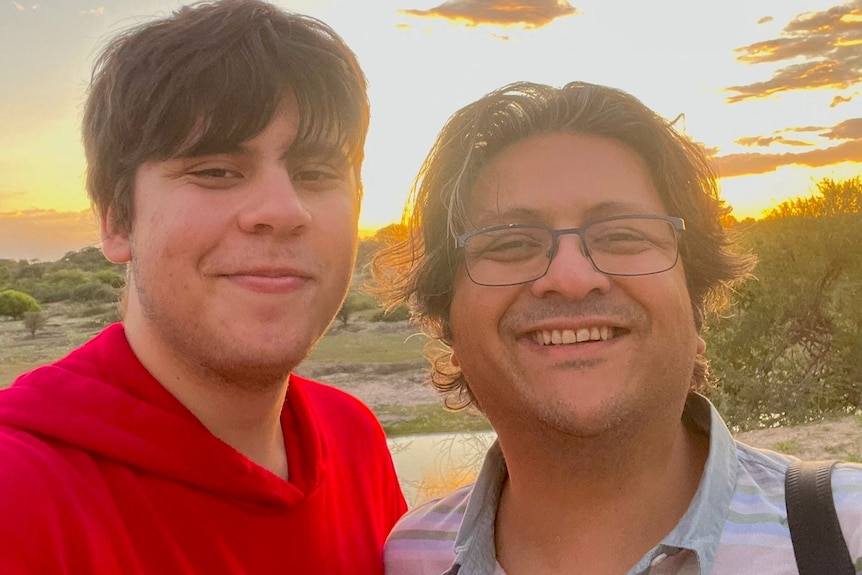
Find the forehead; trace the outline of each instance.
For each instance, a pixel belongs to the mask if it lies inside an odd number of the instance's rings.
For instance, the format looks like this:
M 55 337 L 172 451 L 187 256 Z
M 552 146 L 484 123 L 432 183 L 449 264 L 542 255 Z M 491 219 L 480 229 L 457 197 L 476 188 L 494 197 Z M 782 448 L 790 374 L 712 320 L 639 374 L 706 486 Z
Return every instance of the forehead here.
M 278 149 L 289 150 L 292 156 L 301 157 L 322 157 L 341 160 L 346 162 L 349 151 L 346 144 L 337 140 L 334 136 L 307 130 L 301 131 L 302 115 L 297 98 L 292 92 L 286 92 L 278 102 L 272 113 L 258 131 L 234 132 L 221 132 L 219 123 L 225 120 L 214 118 L 202 119 L 195 128 L 179 151 L 174 154 L 175 157 L 191 157 L 207 155 L 215 153 L 238 153 L 250 155 L 264 149 Z
M 548 222 L 560 219 L 584 221 L 604 217 L 629 213 L 663 214 L 665 211 L 646 164 L 640 156 L 626 146 L 613 140 L 590 135 L 563 133 L 550 133 L 524 139 L 504 149 L 480 170 L 467 205 L 471 221 L 478 226 L 521 220 L 535 219 Z

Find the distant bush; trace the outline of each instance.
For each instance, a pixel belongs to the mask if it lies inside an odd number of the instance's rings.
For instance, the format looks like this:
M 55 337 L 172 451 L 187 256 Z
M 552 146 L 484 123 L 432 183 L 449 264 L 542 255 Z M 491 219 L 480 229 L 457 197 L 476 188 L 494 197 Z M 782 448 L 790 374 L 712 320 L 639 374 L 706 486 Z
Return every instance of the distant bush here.
M 400 306 L 390 311 L 381 310 L 373 316 L 372 321 L 379 322 L 396 322 L 409 320 L 410 316 L 409 309 L 405 306 Z
M 379 307 L 377 300 L 372 296 L 362 291 L 361 289 L 356 288 L 351 290 L 338 312 L 337 311 L 336 318 L 342 327 L 346 326 L 351 318 L 356 317 L 359 313 L 374 309 Z
M 13 290 L 0 291 L 0 316 L 12 317 L 12 319 L 21 319 L 26 312 L 38 312 L 42 309 L 38 302 L 29 294 Z
M 101 283 L 108 285 L 114 288 L 122 288 L 125 284 L 125 275 L 114 269 L 104 269 L 94 273 L 94 278 Z
M 89 247 L 73 252 L 69 252 L 61 259 L 55 262 L 47 262 L 0 259 L 0 291 L 10 289 L 29 294 L 42 304 L 68 301 L 90 301 L 95 298 L 110 301 L 116 300 L 118 291 L 125 283 L 125 266 L 114 264 L 106 260 L 98 248 Z M 79 288 L 87 284 L 101 284 L 114 290 L 110 292 L 93 287 Z
M 77 286 L 72 290 L 70 299 L 79 302 L 93 302 L 91 303 L 102 302 L 104 303 L 117 301 L 118 296 L 116 290 L 106 284 L 90 281 Z
M 26 328 L 31 334 L 31 338 L 35 338 L 35 333 L 46 325 L 47 321 L 47 317 L 43 312 L 37 311 L 29 311 L 24 313 L 23 317 L 23 321 Z
M 343 326 L 347 325 L 349 320 L 356 310 L 356 302 L 353 294 L 349 294 L 336 314 L 336 318 L 340 323 Z

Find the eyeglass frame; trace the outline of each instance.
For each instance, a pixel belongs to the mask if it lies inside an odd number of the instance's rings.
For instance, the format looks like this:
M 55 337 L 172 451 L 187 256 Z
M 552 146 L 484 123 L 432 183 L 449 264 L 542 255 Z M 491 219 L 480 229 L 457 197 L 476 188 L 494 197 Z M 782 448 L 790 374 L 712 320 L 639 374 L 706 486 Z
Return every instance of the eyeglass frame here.
M 488 287 L 505 287 L 526 284 L 537 280 L 547 275 L 551 265 L 558 252 L 559 238 L 564 235 L 577 235 L 580 239 L 582 253 L 596 271 L 609 276 L 630 277 L 653 275 L 666 272 L 675 267 L 679 259 L 679 233 L 686 230 L 684 219 L 680 217 L 655 214 L 633 214 L 607 217 L 589 222 L 582 226 L 574 228 L 555 229 L 541 224 L 527 224 L 515 223 L 486 227 L 473 230 L 460 234 L 456 239 L 456 248 L 464 249 L 468 240 L 473 237 L 485 233 L 503 230 L 514 230 L 523 228 L 536 229 L 543 229 L 551 233 L 551 252 L 547 259 L 547 266 L 542 274 L 530 279 L 511 283 L 500 284 L 496 283 L 491 284 L 478 282 L 474 279 L 466 262 L 465 256 L 465 267 L 470 278 L 475 284 Z M 586 241 L 586 230 L 595 225 L 616 220 L 626 220 L 629 219 L 644 219 L 665 221 L 670 223 L 674 232 L 675 257 L 670 265 L 662 270 L 644 273 L 611 273 L 601 270 L 594 261 Z

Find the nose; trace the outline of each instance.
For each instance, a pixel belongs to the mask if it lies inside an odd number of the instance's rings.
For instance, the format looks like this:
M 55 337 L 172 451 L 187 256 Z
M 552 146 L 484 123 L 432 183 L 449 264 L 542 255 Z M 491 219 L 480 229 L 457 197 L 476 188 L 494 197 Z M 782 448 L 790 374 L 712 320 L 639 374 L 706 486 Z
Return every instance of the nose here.
M 580 237 L 576 234 L 567 234 L 559 237 L 547 273 L 542 277 L 534 281 L 531 285 L 531 291 L 537 297 L 543 297 L 556 293 L 568 299 L 576 300 L 584 298 L 593 291 L 604 293 L 609 290 L 611 283 L 610 278 L 593 267 L 592 263 L 585 253 Z
M 299 189 L 295 186 L 290 174 L 284 166 L 277 166 L 264 171 L 251 181 L 247 194 L 238 218 L 240 228 L 249 233 L 294 233 L 299 229 L 304 228 L 311 220 L 311 214 Z

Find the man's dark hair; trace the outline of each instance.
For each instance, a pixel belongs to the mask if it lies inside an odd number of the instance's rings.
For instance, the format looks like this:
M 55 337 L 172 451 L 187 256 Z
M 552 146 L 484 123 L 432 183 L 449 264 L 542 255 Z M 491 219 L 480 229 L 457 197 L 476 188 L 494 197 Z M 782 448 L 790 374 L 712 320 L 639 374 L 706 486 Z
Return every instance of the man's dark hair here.
M 465 210 L 479 171 L 510 145 L 536 135 L 555 133 L 583 134 L 609 139 L 625 145 L 643 159 L 668 214 L 684 218 L 687 227 L 680 248 L 696 329 L 702 329 L 705 313 L 725 306 L 729 288 L 748 275 L 754 263 L 753 257 L 735 254 L 730 249 L 731 241 L 721 219 L 730 211 L 720 200 L 715 176 L 701 147 L 676 131 L 672 125 L 631 95 L 616 89 L 577 81 L 560 88 L 521 81 L 496 90 L 456 112 L 446 123 L 420 170 L 406 214 L 408 239 L 377 254 L 372 265 L 379 290 L 389 308 L 408 303 L 413 319 L 446 348 L 452 344 L 449 316 L 454 278 L 463 261 L 461 251 L 456 248 L 455 237 L 471 228 Z M 475 401 L 461 372 L 449 361 L 450 353 L 432 353 L 432 384 L 447 396 L 446 404 L 454 409 Z M 707 381 L 706 359 L 698 356 L 691 386 L 701 388 Z
M 305 147 L 343 150 L 359 178 L 369 118 L 366 81 L 354 54 L 331 28 L 314 18 L 287 12 L 259 0 L 227 0 L 187 5 L 166 18 L 134 27 L 110 41 L 95 65 L 83 120 L 83 139 L 88 166 L 87 191 L 103 222 L 108 216 L 117 231 L 131 232 L 134 205 L 133 192 L 136 170 L 144 162 L 230 151 L 268 126 L 285 96 L 295 97 L 300 121 L 295 142 Z

